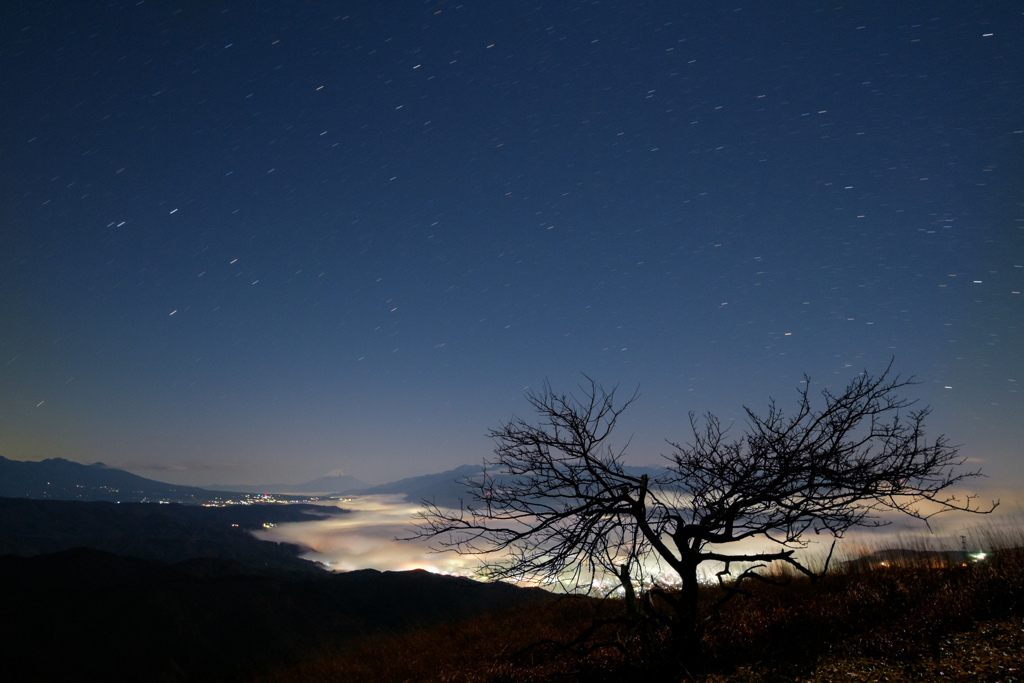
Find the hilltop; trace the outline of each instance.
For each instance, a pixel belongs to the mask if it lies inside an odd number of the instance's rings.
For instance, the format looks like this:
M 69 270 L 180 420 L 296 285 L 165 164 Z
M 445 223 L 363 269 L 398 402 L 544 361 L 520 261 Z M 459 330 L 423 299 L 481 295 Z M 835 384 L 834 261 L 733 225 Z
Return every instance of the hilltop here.
M 330 681 L 377 683 L 509 682 L 664 683 L 932 683 L 936 681 L 1007 683 L 1024 680 L 1019 654 L 1024 650 L 1024 549 L 1011 547 L 995 551 L 987 562 L 936 566 L 929 557 L 926 565 L 857 569 L 854 563 L 815 582 L 795 577 L 785 586 L 755 584 L 745 596 L 728 603 L 703 636 L 704 661 L 682 660 L 657 623 L 614 623 L 626 613 L 623 599 L 578 598 L 534 605 L 395 636 L 381 635 L 350 648 L 260 676 L 256 683 L 314 683 Z M 723 591 L 716 585 L 702 587 L 701 605 L 705 615 Z M 573 646 L 573 641 L 603 619 L 607 623 Z
M 79 548 L 87 548 L 164 563 L 177 562 L 197 558 L 218 558 L 256 567 L 300 571 L 318 571 L 318 564 L 297 557 L 305 548 L 291 544 L 262 541 L 253 536 L 250 531 L 279 523 L 323 519 L 347 513 L 334 507 L 295 504 L 261 504 L 215 507 L 175 504 L 91 502 L 0 498 L 0 555 L 14 554 L 27 557 Z
M 0 677 L 6 680 L 203 681 L 244 681 L 275 667 L 294 663 L 352 644 L 372 634 L 391 634 L 548 599 L 544 591 L 435 575 L 419 570 L 408 572 L 380 572 L 369 570 L 339 574 L 258 569 L 228 560 L 196 559 L 167 564 L 80 548 L 27 558 L 12 556 L 0 557 L 0 584 L 5 585 L 4 619 L 0 621 L 0 635 L 5 653 L 0 660 Z
M 189 503 L 200 503 L 238 498 L 237 492 L 213 491 L 198 487 L 170 484 L 149 479 L 118 469 L 110 467 L 101 462 L 85 465 L 60 458 L 45 459 L 41 461 L 17 461 L 0 456 L 0 497 L 61 500 L 127 502 L 170 501 Z

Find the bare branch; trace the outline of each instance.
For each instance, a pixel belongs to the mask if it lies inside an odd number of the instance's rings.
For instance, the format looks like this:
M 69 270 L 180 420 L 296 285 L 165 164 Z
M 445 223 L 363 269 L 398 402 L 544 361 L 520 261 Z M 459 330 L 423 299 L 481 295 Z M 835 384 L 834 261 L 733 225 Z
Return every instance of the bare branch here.
M 659 473 L 630 474 L 622 463 L 628 443 L 616 447 L 609 441 L 620 415 L 637 399 L 637 393 L 617 405 L 614 388 L 608 392 L 585 375 L 578 395 L 556 393 L 548 384 L 526 397 L 536 414 L 536 423 L 516 417 L 488 433 L 495 442 L 494 459 L 485 460 L 481 475 L 464 481 L 470 500 L 455 511 L 425 503 L 415 537 L 430 539 L 436 549 L 487 558 L 481 571 L 491 578 L 559 585 L 588 593 L 600 579 L 632 596 L 634 579 L 651 563 L 666 565 L 682 577 L 680 592 L 659 594 L 675 613 L 671 626 L 680 642 L 692 647 L 697 637 L 697 571 L 702 562 L 721 562 L 725 568 L 717 577 L 726 590 L 722 602 L 742 593 L 744 581 L 774 581 L 759 570 L 780 561 L 813 580 L 826 570 L 837 540 L 850 528 L 883 526 L 889 522 L 881 514 L 896 512 L 924 521 L 943 511 L 992 512 L 979 507 L 974 496 L 956 499 L 948 491 L 981 472 L 959 470 L 965 462 L 944 435 L 926 441 L 923 425 L 929 411 L 898 395 L 914 381 L 891 375 L 892 363 L 877 377 L 862 372 L 839 394 L 821 391 L 821 408 L 812 404 L 809 376 L 799 390 L 796 410 L 788 415 L 771 400 L 763 416 L 746 407 L 746 427 L 735 437 L 710 413 L 700 421 L 691 413 L 689 443 L 669 442 L 668 467 Z M 823 572 L 814 573 L 797 560 L 794 552 L 807 546 L 810 533 L 834 537 Z M 720 548 L 747 539 L 762 539 L 776 550 L 728 554 Z M 734 579 L 726 583 L 731 564 L 750 564 Z

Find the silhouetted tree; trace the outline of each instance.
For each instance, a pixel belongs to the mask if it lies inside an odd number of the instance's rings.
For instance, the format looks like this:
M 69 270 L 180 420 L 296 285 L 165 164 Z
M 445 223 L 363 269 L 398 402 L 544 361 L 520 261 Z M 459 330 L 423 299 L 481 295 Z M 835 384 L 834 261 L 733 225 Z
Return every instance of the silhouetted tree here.
M 731 439 L 719 420 L 709 413 L 702 422 L 690 413 L 691 442 L 673 443 L 663 475 L 631 475 L 621 462 L 626 446 L 614 450 L 608 442 L 617 420 L 637 394 L 616 406 L 614 396 L 587 378 L 579 396 L 554 393 L 549 386 L 526 397 L 539 416 L 535 424 L 516 417 L 489 433 L 496 443 L 496 458 L 485 461 L 481 477 L 465 481 L 473 500 L 456 511 L 425 503 L 416 537 L 435 539 L 438 549 L 489 558 L 483 570 L 494 579 L 556 583 L 588 590 L 600 580 L 633 596 L 632 584 L 651 563 L 671 568 L 681 577 L 681 591 L 659 591 L 674 642 L 686 652 L 696 653 L 699 641 L 697 606 L 700 564 L 710 561 L 725 564 L 719 577 L 729 597 L 745 579 L 767 579 L 758 571 L 773 562 L 784 563 L 813 578 L 817 576 L 794 555 L 808 544 L 807 532 L 839 538 L 850 528 L 889 524 L 879 513 L 898 512 L 924 521 L 944 510 L 991 512 L 978 509 L 973 496 L 954 498 L 949 488 L 981 472 L 957 472 L 964 461 L 944 436 L 926 442 L 922 428 L 929 409 L 909 410 L 913 403 L 896 395 L 913 381 L 890 376 L 891 365 L 880 376 L 858 375 L 840 395 L 823 390 L 824 407 L 815 409 L 809 396 L 809 377 L 800 390 L 797 411 L 787 415 L 772 402 L 763 417 L 747 408 L 744 432 Z M 768 550 L 728 552 L 722 548 L 751 539 L 768 543 Z M 729 570 L 737 562 L 746 568 L 733 577 Z

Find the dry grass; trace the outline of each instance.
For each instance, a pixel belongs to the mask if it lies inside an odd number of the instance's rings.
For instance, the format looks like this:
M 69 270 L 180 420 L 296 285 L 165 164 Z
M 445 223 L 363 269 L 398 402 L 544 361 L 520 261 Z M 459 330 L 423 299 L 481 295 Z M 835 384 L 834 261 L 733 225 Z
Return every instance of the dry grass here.
M 402 683 L 406 681 L 462 682 L 493 681 L 549 681 L 579 670 L 581 662 L 572 659 L 553 657 L 553 646 L 541 644 L 545 641 L 565 642 L 572 639 L 598 618 L 605 617 L 621 608 L 616 602 L 584 598 L 569 598 L 540 606 L 534 605 L 454 624 L 447 624 L 398 636 L 369 638 L 356 646 L 261 678 L 261 682 L 283 683 L 293 681 Z M 614 670 L 621 661 L 609 652 L 610 658 L 597 651 L 588 663 L 588 668 Z
M 941 639 L 938 656 L 917 658 L 906 661 L 895 658 L 875 658 L 846 653 L 823 655 L 810 672 L 790 676 L 773 667 L 754 665 L 740 666 L 728 674 L 710 674 L 702 679 L 702 683 L 762 683 L 770 681 L 799 681 L 803 683 L 901 683 L 943 681 L 958 683 L 1011 683 L 1024 680 L 1024 620 L 1016 616 L 1010 619 L 982 622 L 970 631 L 952 634 Z
M 823 659 L 891 661 L 914 666 L 942 657 L 945 642 L 952 634 L 970 632 L 984 622 L 1001 623 L 1024 614 L 1024 552 L 1008 550 L 998 553 L 986 564 L 937 568 L 921 567 L 890 567 L 829 576 L 814 585 L 800 581 L 783 590 L 769 590 L 759 587 L 751 598 L 732 603 L 719 621 L 709 629 L 704 644 L 719 669 L 749 665 L 788 677 L 810 674 Z
M 973 541 L 992 553 L 985 562 L 963 564 L 961 555 L 947 555 L 944 564 L 929 556 L 901 556 L 901 562 L 849 564 L 813 584 L 804 579 L 793 579 L 786 588 L 753 585 L 750 596 L 729 602 L 703 638 L 707 659 L 700 667 L 670 659 L 673 671 L 654 670 L 623 626 L 606 626 L 598 638 L 626 644 L 634 656 L 627 660 L 620 651 L 607 646 L 589 653 L 571 652 L 549 645 L 529 646 L 547 640 L 568 643 L 596 619 L 622 614 L 621 600 L 568 599 L 403 635 L 375 638 L 259 679 L 263 683 L 344 681 L 348 682 L 401 683 L 408 681 L 478 682 L 694 680 L 708 683 L 790 681 L 1024 681 L 1019 672 L 1024 648 L 1024 530 Z M 716 589 L 708 589 L 703 596 L 707 606 L 716 598 Z

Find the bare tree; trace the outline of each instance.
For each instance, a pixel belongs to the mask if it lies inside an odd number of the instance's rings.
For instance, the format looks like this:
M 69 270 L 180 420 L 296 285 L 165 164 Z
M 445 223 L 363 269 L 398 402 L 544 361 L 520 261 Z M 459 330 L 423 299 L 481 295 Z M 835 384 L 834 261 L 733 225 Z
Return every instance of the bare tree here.
M 672 639 L 691 652 L 698 648 L 698 584 L 700 564 L 711 561 L 724 564 L 721 582 L 735 563 L 746 568 L 724 585 L 733 592 L 745 579 L 766 579 L 758 571 L 773 562 L 785 563 L 812 577 L 817 576 L 794 555 L 808 544 L 808 531 L 837 539 L 851 528 L 889 524 L 880 513 L 897 512 L 922 520 L 944 511 L 991 512 L 977 508 L 974 495 L 959 500 L 948 490 L 979 471 L 957 472 L 964 461 L 944 436 L 926 442 L 922 428 L 929 409 L 916 410 L 896 393 L 913 382 L 890 376 L 891 365 L 880 376 L 858 375 L 840 395 L 823 390 L 824 407 L 815 409 L 809 396 L 809 377 L 800 389 L 797 410 L 788 416 L 772 402 L 764 418 L 747 408 L 744 433 L 731 439 L 719 420 L 709 413 L 702 422 L 690 414 L 691 442 L 673 443 L 663 475 L 631 474 L 621 461 L 627 444 L 615 449 L 607 442 L 619 417 L 637 395 L 616 406 L 614 396 L 587 378 L 579 397 L 555 393 L 549 386 L 526 397 L 539 416 L 536 425 L 517 417 L 489 433 L 496 443 L 494 460 L 485 460 L 482 477 L 466 481 L 473 500 L 456 511 L 425 503 L 416 537 L 435 539 L 437 549 L 494 559 L 483 566 L 491 578 L 555 583 L 586 590 L 602 579 L 633 594 L 632 584 L 651 563 L 671 568 L 681 578 L 681 590 L 659 593 L 669 607 Z M 728 552 L 722 547 L 752 539 L 767 542 L 768 551 Z

